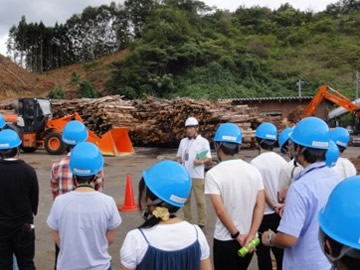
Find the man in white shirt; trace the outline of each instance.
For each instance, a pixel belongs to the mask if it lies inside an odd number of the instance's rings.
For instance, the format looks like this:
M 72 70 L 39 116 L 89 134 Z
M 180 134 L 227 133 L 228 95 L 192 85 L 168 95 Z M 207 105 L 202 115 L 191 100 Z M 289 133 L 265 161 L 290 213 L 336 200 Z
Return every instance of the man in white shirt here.
M 338 147 L 341 154 L 342 155 L 346 149 L 350 140 L 350 136 L 348 131 L 345 128 L 339 127 L 336 128 L 330 131 L 330 139 L 335 142 Z M 346 158 L 342 157 L 339 157 L 334 168 L 336 168 L 335 169 L 339 175 L 341 180 L 348 178 L 357 174 L 356 168 L 355 167 L 351 161 Z
M 299 164 L 295 162 L 292 151 L 291 153 L 288 143 L 290 136 L 294 128 L 286 128 L 280 133 L 278 142 L 281 153 L 289 157 L 290 161 L 283 165 L 281 169 L 278 187 L 278 201 L 284 204 L 287 191 L 289 187 L 294 181 L 296 175 L 301 172 L 302 168 Z
M 214 208 L 217 216 L 214 235 L 214 264 L 215 270 L 243 270 L 247 269 L 251 261 L 253 254 L 251 252 L 243 258 L 237 255 L 237 251 L 255 238 L 263 216 L 265 202 L 264 189 L 260 172 L 253 166 L 242 160 L 234 157 L 239 151 L 240 144 L 242 143 L 242 135 L 239 127 L 231 123 L 221 124 L 215 135 L 215 147 L 220 163 L 209 171 L 206 175 L 205 186 L 205 193 L 210 196 Z
M 206 164 L 211 162 L 211 154 L 210 145 L 207 139 L 198 134 L 199 128 L 199 124 L 197 119 L 193 117 L 189 117 L 185 123 L 187 137 L 181 140 L 177 154 L 177 161 L 185 167 L 189 173 L 192 179 L 192 190 L 195 196 L 197 206 L 198 222 L 199 227 L 203 229 L 206 224 L 206 206 L 204 190 L 205 166 Z M 192 194 L 191 193 L 184 206 L 184 219 L 192 224 L 191 199 Z
M 93 143 L 83 142 L 75 146 L 70 157 L 69 167 L 73 175 L 76 188 L 72 191 L 57 197 L 54 202 L 51 211 L 47 220 L 47 224 L 51 228 L 53 239 L 60 248 L 60 252 L 57 264 L 57 269 L 78 270 L 78 269 L 97 270 L 111 270 L 111 257 L 108 252 L 109 247 L 114 240 L 115 234 L 115 230 L 121 223 L 121 218 L 117 209 L 116 204 L 113 198 L 95 190 L 95 184 L 97 176 L 103 168 L 104 160 L 99 150 Z
M 286 199 L 286 204 L 282 218 L 276 234 L 271 230 L 267 231 L 262 234 L 262 244 L 269 246 L 274 246 L 285 249 L 283 261 L 283 270 L 308 270 L 331 269 L 331 266 L 322 252 L 318 242 L 319 236 L 319 222 L 318 224 L 319 211 L 325 206 L 331 192 L 340 180 L 337 174 L 325 164 L 325 156 L 329 146 L 329 129 L 326 123 L 321 119 L 314 117 L 309 117 L 301 120 L 296 126 L 290 138 L 290 146 L 298 163 L 302 165 L 304 169 L 297 175 L 295 181 L 290 187 Z
M 257 128 L 255 136 L 256 137 L 257 145 L 260 151 L 260 155 L 252 160 L 251 164 L 259 170 L 262 176 L 265 192 L 265 201 L 266 201 L 263 221 L 259 229 L 261 233 L 270 229 L 275 232 L 280 222 L 279 209 L 280 205 L 278 202 L 277 194 L 281 169 L 287 162 L 279 155 L 273 151 L 273 149 L 277 140 L 277 128 L 271 123 L 263 123 Z M 272 262 L 270 254 L 270 248 L 260 244 L 257 249 L 258 265 L 260 270 L 272 270 Z M 283 249 L 271 248 L 276 260 L 277 269 L 282 269 Z

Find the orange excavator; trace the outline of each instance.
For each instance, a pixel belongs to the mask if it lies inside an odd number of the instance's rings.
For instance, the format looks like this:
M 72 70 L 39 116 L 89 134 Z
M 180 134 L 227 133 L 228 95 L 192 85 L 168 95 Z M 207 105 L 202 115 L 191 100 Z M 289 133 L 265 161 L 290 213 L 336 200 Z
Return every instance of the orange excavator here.
M 314 97 L 307 107 L 305 111 L 304 117 L 312 116 L 319 105 L 323 100 L 327 100 L 343 108 L 348 112 L 352 113 L 353 119 L 351 126 L 352 134 L 356 135 L 360 134 L 360 106 L 336 90 L 327 85 L 322 85 L 319 89 L 318 93 Z M 333 120 L 331 118 L 336 117 L 331 115 L 328 120 Z M 358 141 L 357 137 L 355 141 Z
M 25 152 L 33 152 L 40 148 L 45 148 L 48 153 L 54 155 L 62 155 L 66 150 L 66 146 L 62 141 L 62 132 L 66 124 L 72 120 L 77 120 L 83 122 L 83 120 L 78 113 L 57 119 L 53 119 L 50 100 L 39 98 L 23 98 L 18 100 L 16 108 L 16 114 L 10 115 L 3 114 L 4 118 L 8 124 L 7 127 L 13 129 L 18 132 L 22 140 L 21 149 Z M 117 127 L 119 128 L 113 128 L 100 137 L 88 129 L 89 135 L 88 141 L 96 144 L 99 148 L 103 155 L 112 156 L 117 156 L 134 152 L 131 141 L 129 137 L 127 128 Z

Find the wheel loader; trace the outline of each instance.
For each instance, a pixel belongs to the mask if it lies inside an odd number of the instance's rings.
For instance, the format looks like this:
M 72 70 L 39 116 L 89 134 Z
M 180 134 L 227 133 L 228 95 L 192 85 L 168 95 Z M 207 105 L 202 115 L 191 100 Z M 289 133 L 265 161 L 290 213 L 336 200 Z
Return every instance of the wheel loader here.
M 41 98 L 20 98 L 15 109 L 15 114 L 11 115 L 3 115 L 7 123 L 7 127 L 16 131 L 20 136 L 22 140 L 21 149 L 27 153 L 35 152 L 38 148 L 44 148 L 50 155 L 60 155 L 65 153 L 67 147 L 62 141 L 62 132 L 66 124 L 72 120 L 77 120 L 83 122 L 83 120 L 77 112 L 72 115 L 67 115 L 61 118 L 53 119 L 50 100 Z M 99 148 L 103 155 L 112 156 L 117 156 L 134 152 L 128 133 L 127 128 L 119 127 L 115 127 L 100 137 L 88 129 L 89 136 L 88 141 L 96 144 Z

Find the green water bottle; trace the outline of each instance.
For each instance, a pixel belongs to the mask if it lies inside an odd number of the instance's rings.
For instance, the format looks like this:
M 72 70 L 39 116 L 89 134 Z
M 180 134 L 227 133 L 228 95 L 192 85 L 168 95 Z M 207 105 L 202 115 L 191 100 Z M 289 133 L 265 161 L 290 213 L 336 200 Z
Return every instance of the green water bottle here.
M 257 237 L 255 238 L 245 246 L 238 250 L 238 255 L 241 257 L 245 257 L 248 252 L 260 244 L 260 239 Z

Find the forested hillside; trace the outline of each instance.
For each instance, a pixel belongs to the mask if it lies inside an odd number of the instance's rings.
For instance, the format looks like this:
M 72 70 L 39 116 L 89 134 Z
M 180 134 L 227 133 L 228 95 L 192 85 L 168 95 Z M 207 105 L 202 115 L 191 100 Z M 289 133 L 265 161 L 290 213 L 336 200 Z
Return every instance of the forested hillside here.
M 97 86 L 103 93 L 122 94 L 129 98 L 135 98 L 151 95 L 162 97 L 186 96 L 212 99 L 234 97 L 277 96 L 291 96 L 297 94 L 296 81 L 300 79 L 306 82 L 303 86 L 304 95 L 314 93 L 318 86 L 325 83 L 337 88 L 350 97 L 354 97 L 354 74 L 360 67 L 360 0 L 343 0 L 328 6 L 326 10 L 318 13 L 297 10 L 287 4 L 274 11 L 263 7 L 240 7 L 234 12 L 219 10 L 208 7 L 201 1 L 187 0 L 126 0 L 123 6 L 113 3 L 108 6 L 88 7 L 80 14 L 72 16 L 65 24 L 49 26 L 40 23 L 27 23 L 24 16 L 17 26 L 11 27 L 8 45 L 9 53 L 15 61 L 33 72 L 42 72 L 81 62 L 86 67 L 86 61 L 93 61 L 98 58 L 128 48 L 127 56 L 107 67 L 112 76 L 101 86 Z

